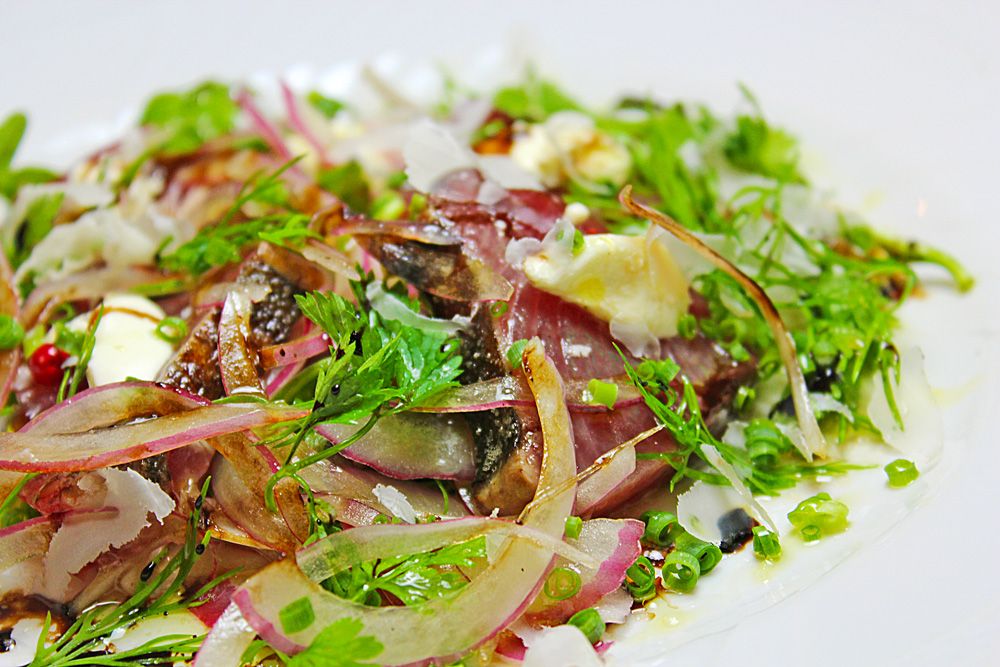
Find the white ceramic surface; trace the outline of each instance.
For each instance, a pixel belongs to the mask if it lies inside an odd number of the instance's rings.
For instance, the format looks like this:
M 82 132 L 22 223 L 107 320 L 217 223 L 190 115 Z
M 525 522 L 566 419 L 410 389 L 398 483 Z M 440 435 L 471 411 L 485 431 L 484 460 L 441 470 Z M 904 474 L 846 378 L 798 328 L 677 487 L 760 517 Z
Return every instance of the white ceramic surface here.
M 706 101 L 725 112 L 739 101 L 736 81 L 752 87 L 769 118 L 803 138 L 816 181 L 836 188 L 843 202 L 862 210 L 875 224 L 934 242 L 961 256 L 980 281 L 974 293 L 961 298 L 937 294 L 906 312 L 911 334 L 925 344 L 931 381 L 947 401 L 948 450 L 933 477 L 934 486 L 900 523 L 794 596 L 740 619 L 738 625 L 661 653 L 654 638 L 634 647 L 644 665 L 698 665 L 991 664 L 1000 652 L 1000 531 L 997 527 L 1000 426 L 996 424 L 1000 286 L 997 158 L 1000 153 L 1000 4 L 985 2 L 701 2 L 574 2 L 554 3 L 506 2 L 30 2 L 10 0 L 0 3 L 0 117 L 15 108 L 30 111 L 31 127 L 23 157 L 49 158 L 66 149 L 53 139 L 105 125 L 158 89 L 209 77 L 239 78 L 264 70 L 281 72 L 304 62 L 320 68 L 349 59 L 369 60 L 393 51 L 402 59 L 440 59 L 458 70 L 474 72 L 474 57 L 495 45 L 530 55 L 546 73 L 593 101 L 624 92 L 648 92 Z

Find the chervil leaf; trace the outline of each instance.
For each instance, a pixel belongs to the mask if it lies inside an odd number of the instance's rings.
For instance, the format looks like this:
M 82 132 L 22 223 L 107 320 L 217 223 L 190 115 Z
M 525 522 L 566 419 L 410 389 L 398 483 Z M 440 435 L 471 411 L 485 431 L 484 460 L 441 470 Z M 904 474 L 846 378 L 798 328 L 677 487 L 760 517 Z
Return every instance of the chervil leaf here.
M 287 667 L 358 667 L 374 664 L 370 661 L 381 654 L 385 647 L 372 636 L 359 636 L 364 626 L 359 619 L 345 618 L 336 621 L 324 628 L 306 649 L 286 660 Z
M 192 151 L 208 141 L 232 131 L 240 108 L 232 98 L 228 87 L 218 82 L 207 81 L 188 91 L 161 93 L 149 100 L 140 120 L 141 125 L 157 127 L 164 131 L 165 137 L 158 145 L 158 152 L 175 154 Z

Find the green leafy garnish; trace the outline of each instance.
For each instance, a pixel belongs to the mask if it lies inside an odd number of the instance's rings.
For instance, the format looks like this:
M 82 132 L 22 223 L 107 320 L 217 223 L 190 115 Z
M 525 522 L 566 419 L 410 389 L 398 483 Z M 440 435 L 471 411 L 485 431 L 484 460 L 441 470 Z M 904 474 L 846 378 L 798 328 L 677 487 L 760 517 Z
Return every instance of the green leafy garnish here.
M 212 268 L 239 261 L 245 249 L 261 241 L 268 241 L 277 245 L 298 244 L 309 238 L 319 238 L 316 233 L 308 229 L 309 217 L 296 211 L 290 201 L 290 196 L 280 176 L 297 161 L 293 160 L 269 174 L 258 173 L 247 181 L 231 207 L 219 222 L 204 228 L 193 238 L 171 252 L 160 257 L 160 264 L 165 269 L 199 275 Z M 270 213 L 249 219 L 243 219 L 243 209 L 247 204 L 267 208 Z
M 447 546 L 435 551 L 367 562 L 343 571 L 321 583 L 324 588 L 343 598 L 375 606 L 381 605 L 382 601 L 379 591 L 389 594 L 406 605 L 416 605 L 427 601 L 453 595 L 469 583 L 458 568 L 471 568 L 486 558 L 485 538 L 481 537 L 470 541 Z
M 26 167 L 14 170 L 11 166 L 14 155 L 24 135 L 27 125 L 27 118 L 23 113 L 15 112 L 6 118 L 0 125 L 0 195 L 10 201 L 14 200 L 21 186 L 27 184 L 45 183 L 57 179 L 58 175 L 48 170 L 35 167 Z
M 208 141 L 228 133 L 234 129 L 239 107 L 233 99 L 229 87 L 215 81 L 206 81 L 187 91 L 161 93 L 150 99 L 141 115 L 140 124 L 157 128 L 163 131 L 165 136 L 156 146 L 156 153 L 177 154 L 193 151 Z
M 342 618 L 325 627 L 315 638 L 306 649 L 293 656 L 280 655 L 287 667 L 361 667 L 374 664 L 370 661 L 382 653 L 385 647 L 373 636 L 359 636 L 364 626 L 359 619 Z
M 306 382 L 301 387 L 312 384 L 311 413 L 301 421 L 292 423 L 291 432 L 280 444 L 290 445 L 285 464 L 270 481 L 269 490 L 282 477 L 295 477 L 298 470 L 330 456 L 354 443 L 371 429 L 379 419 L 417 406 L 439 392 L 456 385 L 461 363 L 457 340 L 448 334 L 427 330 L 386 319 L 367 307 L 365 285 L 373 279 L 369 276 L 365 281 L 351 283 L 359 306 L 336 294 L 317 292 L 295 296 L 302 313 L 330 336 L 331 356 L 312 365 Z M 326 447 L 322 438 L 311 437 L 313 426 L 323 422 L 361 424 L 357 431 L 338 445 Z M 314 453 L 296 459 L 298 448 L 308 438 L 320 449 Z

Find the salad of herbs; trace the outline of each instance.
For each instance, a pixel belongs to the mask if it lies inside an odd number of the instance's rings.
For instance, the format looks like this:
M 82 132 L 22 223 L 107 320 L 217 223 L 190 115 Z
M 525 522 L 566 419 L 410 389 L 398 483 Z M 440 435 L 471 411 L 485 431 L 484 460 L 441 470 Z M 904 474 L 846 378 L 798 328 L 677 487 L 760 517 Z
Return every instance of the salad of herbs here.
M 814 542 L 848 529 L 850 507 L 824 491 L 802 500 L 779 527 L 759 500 L 871 466 L 843 458 L 848 442 L 889 440 L 886 424 L 906 428 L 898 398 L 904 355 L 893 340 L 899 306 L 920 293 L 917 264 L 939 265 L 964 292 L 974 279 L 944 251 L 879 232 L 814 192 L 795 137 L 766 117 L 748 89 L 743 112 L 728 117 L 701 105 L 627 95 L 603 110 L 587 109 L 556 84 L 530 70 L 520 82 L 483 97 L 451 82 L 434 109 L 417 109 L 386 95 L 384 113 L 371 114 L 326 91 L 281 89 L 280 115 L 268 116 L 252 90 L 213 81 L 151 98 L 131 133 L 62 172 L 14 163 L 28 120 L 18 112 L 0 123 L 0 371 L 6 431 L 0 441 L 1 652 L 40 666 L 155 664 L 480 664 L 560 653 L 555 640 L 601 648 L 610 628 L 657 596 L 687 595 L 734 551 L 750 548 L 761 563 L 775 562 L 789 541 Z M 114 642 L 163 614 L 197 616 L 205 632 L 162 636 L 119 651 Z M 693 497 L 718 486 L 732 490 L 728 534 L 711 539 Z M 907 486 L 919 475 L 913 461 L 899 457 L 885 468 L 889 487 Z

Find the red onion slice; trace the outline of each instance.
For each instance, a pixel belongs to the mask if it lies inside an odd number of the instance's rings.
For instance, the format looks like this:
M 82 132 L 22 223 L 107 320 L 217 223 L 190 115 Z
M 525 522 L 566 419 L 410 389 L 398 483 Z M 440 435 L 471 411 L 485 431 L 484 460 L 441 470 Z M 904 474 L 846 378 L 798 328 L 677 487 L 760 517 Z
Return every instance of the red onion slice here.
M 299 99 L 283 80 L 280 84 L 290 127 L 298 133 L 316 152 L 323 163 L 328 164 L 325 148 L 308 125 L 299 106 Z
M 279 133 L 256 105 L 250 93 L 245 89 L 241 89 L 237 94 L 236 99 L 237 103 L 250 119 L 253 126 L 275 153 L 286 163 L 294 157 Z
M 104 267 L 80 272 L 63 279 L 38 286 L 32 292 L 22 309 L 22 323 L 27 329 L 40 322 L 44 324 L 60 304 L 72 301 L 99 298 L 110 292 L 126 291 L 143 286 L 153 286 L 159 283 L 167 284 L 178 279 L 176 275 L 166 275 L 151 269 L 139 267 Z
M 368 607 L 333 596 L 308 580 L 295 564 L 285 560 L 271 565 L 247 581 L 232 597 L 251 626 L 278 651 L 296 653 L 309 644 L 322 628 L 343 617 L 361 620 L 364 635 L 373 635 L 385 648 L 378 661 L 384 665 L 423 665 L 459 656 L 488 640 L 521 615 L 540 588 L 552 560 L 551 552 L 527 540 L 509 539 L 500 547 L 493 562 L 456 595 L 448 599 L 431 601 L 417 607 Z M 525 348 L 524 363 L 542 424 L 544 448 L 539 490 L 562 485 L 576 473 L 570 422 L 558 373 L 544 354 L 541 342 L 535 339 Z M 528 505 L 523 515 L 525 525 L 558 540 L 575 499 L 575 484 L 565 490 Z M 306 598 L 311 606 L 316 620 L 300 632 L 288 633 L 281 627 L 279 612 L 289 604 Z
M 194 667 L 239 667 L 242 663 L 240 658 L 256 637 L 256 633 L 245 620 L 236 605 L 231 602 L 212 626 L 211 630 L 206 637 L 195 658 Z
M 237 286 L 230 291 L 226 298 L 220 318 L 218 340 L 219 359 L 222 381 L 227 395 L 246 395 L 263 399 L 267 398 L 257 371 L 254 356 L 248 342 L 250 331 L 251 303 L 249 294 Z
M 298 548 L 300 542 L 294 538 L 282 517 L 272 514 L 265 506 L 262 494 L 255 493 L 246 485 L 235 467 L 223 456 L 215 456 L 211 470 L 213 494 L 224 513 L 253 539 L 259 543 L 278 551 L 289 552 Z
M 355 281 L 362 279 L 358 273 L 352 260 L 343 253 L 315 239 L 309 239 L 301 251 L 302 257 L 334 273 Z
M 206 399 L 178 388 L 157 383 L 138 381 L 130 381 L 105 385 L 83 391 L 44 411 L 20 429 L 18 433 L 53 434 L 78 433 L 114 425 L 130 419 L 145 418 L 155 415 L 163 415 L 210 405 Z
M 348 459 L 366 465 L 387 476 L 396 479 L 447 479 L 470 482 L 475 474 L 473 439 L 467 423 L 460 418 L 433 414 L 401 413 L 383 418 L 362 438 L 340 453 Z M 344 440 L 355 432 L 359 426 L 331 423 L 316 425 L 315 431 L 335 444 Z
M 328 352 L 331 341 L 329 335 L 323 332 L 309 334 L 286 343 L 266 347 L 261 349 L 259 355 L 263 368 L 268 369 L 303 362 L 314 356 Z
M 625 578 L 625 572 L 641 553 L 640 539 L 645 527 L 643 522 L 633 519 L 593 519 L 584 521 L 579 539 L 569 541 L 569 543 L 599 561 L 600 565 L 595 568 L 561 555 L 557 566 L 566 567 L 578 573 L 581 578 L 581 588 L 575 595 L 565 600 L 557 601 L 543 595 L 538 596 L 525 615 L 533 622 L 557 623 L 563 622 L 578 611 L 595 605 L 600 599 L 620 587 Z
M 61 520 L 58 516 L 51 515 L 37 517 L 11 526 L 0 531 L 0 573 L 30 558 L 44 554 L 47 550 L 50 541 Z
M 57 472 L 94 469 L 141 460 L 201 440 L 217 436 L 270 425 L 303 417 L 309 411 L 270 403 L 214 404 L 130 424 L 76 433 L 57 432 L 45 434 L 32 432 L 0 433 L 0 469 L 27 472 Z

